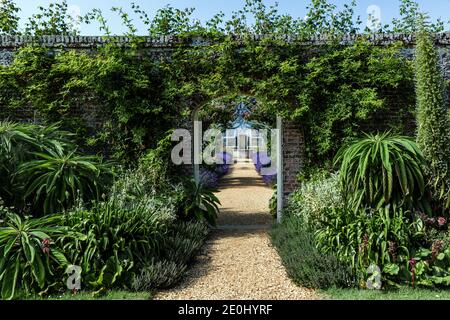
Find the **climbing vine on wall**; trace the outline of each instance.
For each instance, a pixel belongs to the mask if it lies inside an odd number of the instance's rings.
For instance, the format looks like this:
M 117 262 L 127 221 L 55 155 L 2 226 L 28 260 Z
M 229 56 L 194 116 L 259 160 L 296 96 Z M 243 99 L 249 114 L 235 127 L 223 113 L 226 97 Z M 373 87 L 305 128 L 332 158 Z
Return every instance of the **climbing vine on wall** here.
M 170 55 L 156 57 L 141 49 L 130 14 L 121 8 L 113 8 L 122 20 L 133 43 L 128 49 L 111 44 L 91 52 L 60 50 L 51 52 L 39 46 L 26 47 L 18 52 L 12 65 L 0 68 L 0 105 L 4 106 L 3 118 L 17 110 L 30 105 L 49 121 L 63 121 L 66 126 L 89 132 L 78 110 L 94 105 L 105 118 L 93 136 L 83 135 L 85 146 L 103 146 L 107 154 L 130 163 L 144 150 L 155 145 L 167 130 L 180 125 L 180 119 L 187 118 L 193 109 L 220 97 L 249 96 L 258 99 L 258 114 L 270 118 L 278 114 L 297 121 L 304 127 L 312 167 L 332 155 L 340 145 L 361 132 L 366 124 L 378 113 L 393 107 L 406 115 L 414 108 L 412 64 L 400 54 L 400 45 L 377 47 L 362 39 L 349 46 L 342 46 L 332 41 L 326 45 L 313 47 L 285 41 L 276 35 L 292 34 L 306 37 L 327 32 L 333 35 L 357 32 L 359 23 L 354 14 L 355 3 L 351 2 L 340 11 L 326 0 L 312 1 L 308 8 L 310 17 L 306 22 L 279 13 L 276 6 L 266 7 L 261 0 L 248 0 L 242 10 L 235 12 L 228 22 L 221 13 L 203 25 L 192 19 L 192 10 L 179 10 L 169 7 L 161 9 L 153 20 L 137 5 L 132 6 L 133 12 L 143 19 L 151 35 L 174 33 L 188 45 L 176 45 Z M 102 31 L 109 30 L 106 20 L 98 10 L 82 18 L 89 23 L 99 22 Z M 190 46 L 193 35 L 201 35 L 210 45 Z M 394 119 L 386 124 L 395 131 L 403 131 L 401 119 Z M 253 38 L 254 33 L 268 33 L 274 36 L 255 42 Z M 248 16 L 255 17 L 255 24 L 245 23 Z

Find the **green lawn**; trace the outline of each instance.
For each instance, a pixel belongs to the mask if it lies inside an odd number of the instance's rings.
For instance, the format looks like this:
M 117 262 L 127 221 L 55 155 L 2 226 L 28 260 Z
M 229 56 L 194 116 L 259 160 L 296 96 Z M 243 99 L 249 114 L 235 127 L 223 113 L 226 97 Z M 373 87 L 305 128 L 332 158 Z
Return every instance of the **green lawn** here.
M 93 295 L 93 293 L 87 292 L 83 292 L 73 295 L 75 294 L 68 293 L 60 295 L 53 295 L 46 298 L 37 297 L 33 298 L 37 300 L 43 299 L 54 300 L 150 300 L 153 298 L 153 294 L 148 292 L 139 292 L 117 291 L 108 291 L 107 293 L 99 295 Z
M 324 299 L 339 300 L 450 300 L 450 290 L 415 289 L 411 288 L 402 288 L 398 290 L 381 291 L 373 290 L 343 289 L 329 289 L 320 291 L 320 293 Z

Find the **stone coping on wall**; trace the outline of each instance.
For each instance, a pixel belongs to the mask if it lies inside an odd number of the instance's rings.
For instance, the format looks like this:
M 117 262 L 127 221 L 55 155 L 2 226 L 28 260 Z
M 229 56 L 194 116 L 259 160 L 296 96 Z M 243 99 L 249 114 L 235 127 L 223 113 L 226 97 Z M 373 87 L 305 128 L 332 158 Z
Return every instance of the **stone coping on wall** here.
M 0 36 L 0 48 L 15 48 L 35 43 L 50 47 L 81 48 L 93 48 L 105 45 L 107 43 L 114 42 L 121 46 L 127 46 L 133 42 L 132 38 L 124 36 L 114 36 L 110 37 L 94 36 L 57 36 L 43 36 L 39 37 L 25 36 Z M 357 39 L 366 39 L 375 44 L 382 45 L 386 45 L 400 41 L 405 45 L 414 46 L 416 38 L 414 34 L 388 34 L 378 33 L 376 34 L 355 34 L 345 35 L 339 38 L 339 42 L 343 44 L 351 44 Z M 212 42 L 206 38 L 200 37 L 181 38 L 169 35 L 158 37 L 137 37 L 141 46 L 149 48 L 167 47 L 171 47 L 182 44 L 186 44 L 195 46 L 202 45 L 210 45 Z M 321 35 L 304 40 L 294 35 L 287 35 L 283 36 L 277 35 L 252 35 L 253 41 L 260 41 L 267 38 L 276 39 L 290 43 L 295 43 L 307 45 L 322 45 L 330 42 L 332 38 L 328 35 Z M 450 32 L 439 33 L 434 34 L 436 45 L 450 45 Z M 243 41 L 243 36 L 234 36 L 236 41 Z

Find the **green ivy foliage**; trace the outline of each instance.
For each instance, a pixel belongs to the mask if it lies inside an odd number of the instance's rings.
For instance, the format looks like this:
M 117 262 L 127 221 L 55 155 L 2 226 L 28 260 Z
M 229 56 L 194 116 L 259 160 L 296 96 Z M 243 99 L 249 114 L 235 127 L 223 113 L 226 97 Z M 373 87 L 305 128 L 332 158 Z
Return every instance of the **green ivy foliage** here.
M 399 55 L 400 49 L 399 45 L 384 47 L 374 46 L 364 41 L 360 41 L 351 46 L 340 48 L 329 48 L 324 52 L 308 61 L 304 68 L 305 76 L 298 84 L 297 107 L 293 112 L 293 117 L 304 123 L 309 149 L 309 158 L 313 161 L 319 161 L 323 157 L 328 158 L 333 156 L 341 145 L 359 135 L 364 126 L 370 121 L 374 122 L 377 127 L 384 126 L 396 132 L 405 132 L 403 125 L 413 109 L 414 97 L 408 94 L 414 88 L 413 64 Z M 376 115 L 389 110 L 395 110 L 400 117 L 394 117 L 383 124 L 377 123 Z
M 19 50 L 12 66 L 0 68 L 0 105 L 6 106 L 6 115 L 13 114 L 15 109 L 20 109 L 30 105 L 49 122 L 62 121 L 64 126 L 76 129 L 81 145 L 108 145 L 111 149 L 106 152 L 127 162 L 134 160 L 140 152 L 155 145 L 155 140 L 172 126 L 172 120 L 178 116 L 177 105 L 165 102 L 164 89 L 164 79 L 159 62 L 146 57 L 139 57 L 134 50 L 124 50 L 114 46 L 105 47 L 92 54 L 86 52 L 64 51 L 49 55 L 47 50 L 38 46 L 30 46 Z M 97 134 L 90 137 L 84 133 L 88 129 L 83 115 L 86 109 L 93 108 L 103 123 Z
M 377 47 L 361 39 L 353 45 L 343 46 L 336 43 L 312 47 L 284 41 L 280 35 L 290 34 L 305 37 L 325 33 L 333 35 L 357 32 L 359 22 L 354 13 L 355 2 L 350 2 L 340 11 L 326 0 L 313 0 L 308 7 L 308 20 L 298 20 L 279 12 L 277 6 L 267 6 L 260 0 L 247 0 L 242 10 L 235 12 L 230 20 L 226 20 L 221 12 L 203 26 L 192 17 L 193 9 L 180 10 L 170 7 L 161 8 L 152 20 L 138 5 L 132 4 L 132 10 L 147 26 L 150 35 L 175 34 L 190 44 L 193 36 L 201 35 L 211 43 L 207 46 L 176 46 L 168 57 L 153 58 L 139 48 L 139 39 L 130 14 L 120 7 L 113 8 L 127 29 L 127 35 L 136 40 L 130 48 L 120 48 L 113 44 L 91 52 L 57 50 L 49 55 L 46 49 L 37 46 L 27 47 L 18 52 L 12 66 L 0 68 L 0 105 L 7 107 L 2 116 L 6 117 L 29 105 L 50 121 L 61 121 L 84 140 L 78 142 L 85 146 L 103 146 L 105 152 L 127 163 L 135 160 L 146 148 L 153 148 L 166 131 L 179 125 L 181 119 L 188 119 L 191 112 L 214 100 L 220 99 L 229 101 L 234 97 L 256 97 L 259 106 L 254 112 L 264 119 L 273 119 L 276 114 L 298 121 L 304 129 L 311 165 L 322 165 L 323 159 L 330 159 L 342 144 L 355 137 L 367 124 L 376 122 L 377 115 L 394 107 L 397 116 L 383 125 L 397 133 L 405 133 L 404 125 L 414 105 L 414 98 L 409 94 L 414 88 L 413 65 L 400 55 L 401 45 Z M 96 128 L 94 135 L 79 112 L 95 105 L 103 117 L 101 128 Z M 99 9 L 86 15 L 82 20 L 87 23 L 98 22 L 105 33 L 110 34 L 107 22 Z M 273 34 L 273 38 L 253 41 L 253 34 Z M 64 28 L 56 26 L 54 32 L 65 34 Z M 247 17 L 253 17 L 255 21 L 252 25 L 246 22 Z M 51 19 L 50 8 L 42 15 Z M 56 19 L 65 21 L 64 16 Z
M 5 34 L 15 34 L 18 29 L 18 24 L 19 20 L 18 13 L 20 9 L 13 0 L 0 0 L 0 35 Z

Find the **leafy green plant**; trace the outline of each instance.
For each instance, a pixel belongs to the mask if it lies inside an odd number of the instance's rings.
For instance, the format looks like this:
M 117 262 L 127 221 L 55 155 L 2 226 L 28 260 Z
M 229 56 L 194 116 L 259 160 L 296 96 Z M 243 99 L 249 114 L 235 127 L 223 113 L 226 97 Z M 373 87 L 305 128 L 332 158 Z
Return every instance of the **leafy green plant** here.
M 320 252 L 317 248 L 314 233 L 300 217 L 291 216 L 283 220 L 281 224 L 274 225 L 270 232 L 271 240 L 276 248 L 289 275 L 296 284 L 310 288 L 350 287 L 355 285 L 353 272 L 348 262 L 343 262 L 331 251 L 327 253 Z
M 0 121 L 0 174 L 2 177 L 2 182 L 0 185 L 0 196 L 10 204 L 14 204 L 14 191 L 12 179 L 15 172 L 19 164 L 25 160 L 29 144 L 33 143 L 32 132 L 32 125 L 20 124 L 9 121 Z
M 205 188 L 201 183 L 197 183 L 193 180 L 189 180 L 187 184 L 185 204 L 183 215 L 187 218 L 192 219 L 196 219 L 201 221 L 205 221 L 212 225 L 216 225 L 217 214 L 218 216 L 220 202 L 218 198 L 214 194 L 218 190 L 209 189 Z
M 19 291 L 26 294 L 34 293 L 44 291 L 50 287 L 56 285 L 59 281 L 55 278 L 55 274 L 68 265 L 68 261 L 64 255 L 55 244 L 55 242 L 68 236 L 69 232 L 64 228 L 55 226 L 62 220 L 59 216 L 49 216 L 37 219 L 23 219 L 19 215 L 12 213 L 7 213 L 4 225 L 0 226 L 0 271 L 1 297 L 4 299 L 12 299 L 18 295 Z
M 446 102 L 444 80 L 442 71 L 440 65 L 438 52 L 434 47 L 431 35 L 426 32 L 423 25 L 418 35 L 416 55 L 416 83 L 417 105 L 417 120 L 418 124 L 417 139 L 418 146 L 422 151 L 427 161 L 426 172 L 435 198 L 442 203 L 441 208 L 445 205 L 450 209 L 450 123 L 448 115 L 448 108 Z
M 66 213 L 63 217 L 62 224 L 87 236 L 85 241 L 74 241 L 63 242 L 61 246 L 73 263 L 82 267 L 82 280 L 85 285 L 94 289 L 99 290 L 122 285 L 128 281 L 135 266 L 159 252 L 164 237 L 175 216 L 175 212 L 168 212 L 162 207 L 152 207 L 147 203 L 139 202 L 131 203 L 124 207 L 113 198 L 108 201 L 94 203 L 90 210 L 78 208 Z
M 350 264 L 358 276 L 360 286 L 365 287 L 369 267 L 376 266 L 380 268 L 384 280 L 389 285 L 400 282 L 398 276 L 399 269 L 397 264 L 407 264 L 415 248 L 419 247 L 424 238 L 425 232 L 424 225 L 421 218 L 408 211 L 390 205 L 376 209 L 367 209 L 331 208 L 324 211 L 323 227 L 316 232 L 317 245 L 322 253 L 334 253 L 342 261 Z
M 18 27 L 20 19 L 18 15 L 20 9 L 17 5 L 14 0 L 0 0 L 0 35 L 15 35 L 18 31 Z
M 47 8 L 40 6 L 38 7 L 39 13 L 31 15 L 25 27 L 25 34 L 37 36 L 48 35 L 57 35 L 72 36 L 77 35 L 78 31 L 76 25 L 79 21 L 70 14 L 68 5 L 66 0 L 56 2 L 50 2 Z
M 430 250 L 423 248 L 417 252 L 406 267 L 409 272 L 409 277 L 413 286 L 438 287 L 450 287 L 450 247 L 444 247 L 442 243 L 435 242 Z
M 160 252 L 157 256 L 153 256 L 143 263 L 138 273 L 134 275 L 131 284 L 132 289 L 136 291 L 151 291 L 160 288 L 164 288 L 171 287 L 179 281 L 185 273 L 190 263 L 203 245 L 209 232 L 208 227 L 202 222 L 176 222 L 170 229 L 162 244 Z
M 299 81 L 294 84 L 298 86 L 295 92 L 298 106 L 287 114 L 308 127 L 305 131 L 308 160 L 309 164 L 323 166 L 324 160 L 332 159 L 341 146 L 346 144 L 360 135 L 362 128 L 370 129 L 366 124 L 376 122 L 379 130 L 391 130 L 396 133 L 404 134 L 408 129 L 404 126 L 413 115 L 414 96 L 404 94 L 414 90 L 414 73 L 413 64 L 399 54 L 401 47 L 397 44 L 387 47 L 377 47 L 367 41 L 356 41 L 353 45 L 344 47 L 331 45 L 322 53 L 312 58 L 301 68 L 297 67 Z M 381 114 L 395 104 L 398 108 L 395 117 L 386 118 L 382 116 L 383 124 L 378 120 Z M 284 81 L 280 85 L 279 91 L 288 89 L 280 88 Z M 398 93 L 395 97 L 390 92 Z
M 313 228 L 321 225 L 322 215 L 323 210 L 331 207 L 338 208 L 342 207 L 344 203 L 342 192 L 340 184 L 339 174 L 319 173 L 311 177 L 310 181 L 302 182 L 299 188 L 294 193 L 290 195 L 289 201 L 287 207 L 287 213 L 300 217 L 306 223 Z
M 393 136 L 388 132 L 374 135 L 368 134 L 363 138 L 341 148 L 335 158 L 335 165 L 340 165 L 340 175 L 344 195 L 351 195 L 352 199 L 345 199 L 353 201 L 355 209 L 367 206 L 375 208 L 393 203 L 406 206 L 427 209 L 427 203 L 423 197 L 425 192 L 425 181 L 423 169 L 425 162 L 421 152 L 413 140 L 407 137 Z
M 273 195 L 272 196 L 269 200 L 269 211 L 273 219 L 276 219 L 277 217 L 277 191 L 275 190 Z M 273 187 L 276 188 L 276 187 L 277 186 Z
M 65 209 L 69 208 L 74 204 L 76 199 L 99 199 L 101 194 L 102 187 L 101 180 L 105 174 L 111 174 L 110 168 L 106 165 L 102 163 L 101 158 L 94 156 L 85 156 L 77 154 L 75 150 L 71 151 L 65 150 L 61 145 L 55 149 L 48 148 L 45 152 L 38 152 L 32 153 L 37 159 L 21 164 L 16 173 L 18 179 L 25 181 L 30 181 L 25 188 L 24 198 L 31 198 L 35 206 L 42 204 L 44 214 L 60 212 Z

